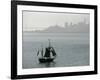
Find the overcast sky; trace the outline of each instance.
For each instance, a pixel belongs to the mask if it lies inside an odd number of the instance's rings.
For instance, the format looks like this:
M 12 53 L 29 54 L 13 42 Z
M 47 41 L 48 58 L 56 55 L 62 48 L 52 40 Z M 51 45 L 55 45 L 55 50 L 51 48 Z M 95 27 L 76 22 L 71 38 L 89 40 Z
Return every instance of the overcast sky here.
M 83 14 L 69 13 L 61 13 L 47 12 L 43 12 L 29 11 L 23 11 L 23 29 L 24 31 L 28 31 L 32 30 L 30 31 L 35 30 L 42 30 L 50 26 L 53 26 L 57 24 L 58 25 L 64 27 L 65 22 L 68 22 L 69 25 L 72 21 L 73 24 L 77 24 L 79 22 L 86 20 L 87 23 L 89 23 L 90 16 L 88 15 L 90 14 Z

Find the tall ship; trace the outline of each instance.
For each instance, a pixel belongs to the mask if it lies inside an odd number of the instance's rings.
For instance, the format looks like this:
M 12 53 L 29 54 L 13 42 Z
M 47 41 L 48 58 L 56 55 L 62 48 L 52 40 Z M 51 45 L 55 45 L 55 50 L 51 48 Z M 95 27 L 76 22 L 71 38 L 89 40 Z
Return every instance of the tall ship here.
M 57 55 L 54 48 L 51 44 L 50 39 L 49 40 L 48 39 L 49 43 L 48 47 L 45 48 L 45 50 L 43 50 L 43 46 L 41 50 L 38 50 L 37 55 L 37 57 L 40 53 L 40 57 L 38 59 L 40 63 L 53 62 Z

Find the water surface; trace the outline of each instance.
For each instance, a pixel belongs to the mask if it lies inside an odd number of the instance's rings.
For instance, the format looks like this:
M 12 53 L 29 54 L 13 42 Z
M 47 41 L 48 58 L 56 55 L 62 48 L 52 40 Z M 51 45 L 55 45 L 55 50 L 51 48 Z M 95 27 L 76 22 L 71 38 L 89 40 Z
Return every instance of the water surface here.
M 69 67 L 74 66 L 84 66 L 89 65 L 89 34 L 87 33 L 42 33 L 26 32 L 24 30 L 23 34 L 22 51 L 22 66 L 24 69 L 33 68 L 37 68 L 54 67 L 64 67 L 71 66 Z M 45 48 L 46 47 L 48 46 L 48 39 L 49 39 L 51 40 L 51 44 L 54 48 L 57 54 L 57 56 L 55 60 L 53 61 L 55 62 L 49 63 L 39 63 L 38 59 L 37 54 L 38 49 L 41 49 L 41 46 Z

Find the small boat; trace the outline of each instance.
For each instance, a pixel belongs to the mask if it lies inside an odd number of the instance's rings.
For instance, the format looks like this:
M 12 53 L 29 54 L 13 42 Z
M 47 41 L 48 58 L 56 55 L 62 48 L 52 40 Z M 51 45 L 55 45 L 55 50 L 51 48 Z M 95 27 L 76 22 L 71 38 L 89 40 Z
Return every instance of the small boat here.
M 41 58 L 40 56 L 39 59 L 38 59 L 40 63 L 53 62 L 56 57 L 56 53 L 53 47 L 53 45 L 52 47 L 49 39 L 49 46 L 45 48 L 45 51 L 43 51 L 43 47 L 40 52 L 38 49 L 37 56 L 40 54 L 41 54 Z

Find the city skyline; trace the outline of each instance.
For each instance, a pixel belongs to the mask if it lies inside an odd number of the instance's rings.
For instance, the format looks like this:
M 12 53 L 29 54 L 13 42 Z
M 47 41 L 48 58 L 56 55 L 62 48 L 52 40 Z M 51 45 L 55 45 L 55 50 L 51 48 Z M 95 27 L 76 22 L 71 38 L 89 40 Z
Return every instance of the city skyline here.
M 80 13 L 82 14 L 74 13 L 65 13 L 67 14 L 63 13 L 55 13 L 49 12 L 51 13 L 45 12 L 35 12 L 23 11 L 23 31 L 33 31 L 40 30 L 44 30 L 51 26 L 58 25 L 61 27 L 65 27 L 65 23 L 68 23 L 68 25 L 73 24 L 77 24 L 81 22 L 85 22 L 84 21 L 89 24 L 90 20 L 89 21 L 90 17 L 89 19 L 90 15 L 88 14 L 84 14 Z

